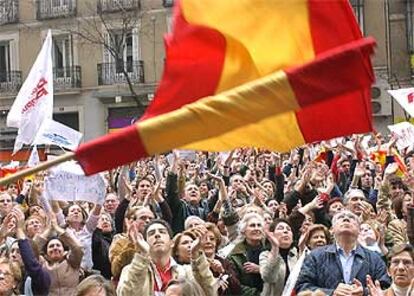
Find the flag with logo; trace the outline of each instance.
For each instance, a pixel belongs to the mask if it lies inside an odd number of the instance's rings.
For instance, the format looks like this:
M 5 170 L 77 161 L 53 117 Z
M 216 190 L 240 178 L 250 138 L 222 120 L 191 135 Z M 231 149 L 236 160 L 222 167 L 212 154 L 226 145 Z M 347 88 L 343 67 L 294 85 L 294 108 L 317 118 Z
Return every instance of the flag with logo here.
M 405 89 L 392 90 L 388 90 L 388 92 L 401 106 L 411 117 L 414 117 L 414 88 L 403 88 Z
M 52 59 L 52 39 L 51 32 L 49 29 L 47 36 L 39 53 L 10 110 L 7 117 L 7 126 L 10 127 L 18 128 L 18 134 L 15 142 L 13 154 L 21 149 L 24 144 L 32 144 L 37 133 L 41 125 L 46 118 L 52 118 L 53 108 L 53 82 Z

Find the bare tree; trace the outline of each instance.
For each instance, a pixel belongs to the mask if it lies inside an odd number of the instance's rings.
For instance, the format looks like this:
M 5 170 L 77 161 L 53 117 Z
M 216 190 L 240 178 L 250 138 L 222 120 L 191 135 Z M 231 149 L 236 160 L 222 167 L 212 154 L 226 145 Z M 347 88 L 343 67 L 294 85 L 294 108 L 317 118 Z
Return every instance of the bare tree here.
M 97 0 L 95 7 L 89 4 L 87 16 L 78 17 L 77 30 L 70 30 L 70 33 L 79 37 L 80 42 L 85 42 L 103 47 L 115 62 L 116 72 L 122 73 L 128 86 L 131 96 L 139 108 L 143 106 L 137 93 L 134 88 L 134 82 L 131 78 L 128 69 L 131 65 L 125 64 L 124 57 L 124 52 L 127 45 L 127 40 L 138 27 L 140 35 L 143 31 L 139 23 L 145 13 L 140 9 L 140 0 L 121 0 L 107 1 Z

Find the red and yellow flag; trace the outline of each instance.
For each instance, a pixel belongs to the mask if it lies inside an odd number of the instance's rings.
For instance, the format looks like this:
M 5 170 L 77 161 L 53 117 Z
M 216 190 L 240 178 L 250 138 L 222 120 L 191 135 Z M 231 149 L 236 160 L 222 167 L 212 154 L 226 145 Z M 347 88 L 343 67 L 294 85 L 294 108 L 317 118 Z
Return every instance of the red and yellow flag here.
M 303 144 L 355 133 L 364 133 L 372 130 L 369 90 L 374 77 L 369 57 L 372 52 L 373 41 L 362 37 L 350 6 L 347 0 L 330 1 L 304 0 L 283 1 L 279 0 L 211 0 L 207 1 L 191 0 L 176 1 L 173 31 L 166 39 L 166 62 L 163 76 L 153 101 L 139 122 L 118 132 L 80 146 L 75 155 L 88 175 L 147 156 L 177 148 L 218 151 L 248 146 L 284 151 Z

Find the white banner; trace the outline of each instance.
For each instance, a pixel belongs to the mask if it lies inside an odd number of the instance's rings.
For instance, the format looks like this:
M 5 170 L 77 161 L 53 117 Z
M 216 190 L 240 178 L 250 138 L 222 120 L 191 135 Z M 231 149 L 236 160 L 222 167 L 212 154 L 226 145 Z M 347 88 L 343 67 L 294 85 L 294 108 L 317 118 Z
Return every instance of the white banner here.
M 397 137 L 397 141 L 396 144 L 398 149 L 400 150 L 405 148 L 408 147 L 414 143 L 414 127 L 411 123 L 407 122 L 402 122 L 397 124 L 388 126 L 388 129 Z
M 75 150 L 78 146 L 82 137 L 82 133 L 79 132 L 65 125 L 55 121 L 51 119 L 46 119 L 41 126 L 35 138 L 34 144 L 40 145 L 38 144 L 55 145 L 63 147 L 71 150 Z
M 51 169 L 48 176 L 45 180 L 45 197 L 50 200 L 75 201 L 85 201 L 99 204 L 103 204 L 106 193 L 106 186 L 103 177 L 99 174 L 89 176 L 85 176 L 80 166 L 75 161 L 70 161 Z
M 41 125 L 45 118 L 52 118 L 53 108 L 53 82 L 52 59 L 52 40 L 51 31 L 49 30 L 45 41 L 40 52 L 35 61 L 12 106 L 7 117 L 7 127 L 19 128 L 14 147 L 14 153 L 21 149 L 24 144 L 32 144 L 35 137 Z
M 388 92 L 391 96 L 395 98 L 396 100 L 407 113 L 412 117 L 414 117 L 414 88 L 406 88 L 404 89 L 392 90 L 388 90 Z
M 32 151 L 28 160 L 27 165 L 29 167 L 33 167 L 39 164 L 40 162 L 39 153 L 38 155 L 37 145 L 33 146 Z

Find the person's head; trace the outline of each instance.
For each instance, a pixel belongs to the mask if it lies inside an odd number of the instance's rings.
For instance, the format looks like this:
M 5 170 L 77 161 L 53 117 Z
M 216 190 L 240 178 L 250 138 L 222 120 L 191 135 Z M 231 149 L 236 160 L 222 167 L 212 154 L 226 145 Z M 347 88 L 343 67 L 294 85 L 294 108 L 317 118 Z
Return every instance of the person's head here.
M 174 237 L 173 242 L 172 254 L 175 260 L 180 264 L 189 264 L 191 261 L 191 248 L 192 244 L 196 238 L 196 237 L 193 232 L 192 232 L 188 230 L 181 233 L 179 233 Z
M 311 250 L 312 250 L 318 247 L 324 246 L 330 243 L 330 234 L 328 229 L 326 226 L 319 224 L 312 224 L 308 229 L 305 240 L 305 245 Z
M 244 184 L 244 180 L 243 177 L 239 174 L 235 174 L 230 177 L 230 184 L 233 189 L 237 191 L 241 188 L 240 187 Z
M 391 198 L 392 199 L 393 199 L 402 195 L 405 189 L 406 189 L 400 177 L 394 176 L 389 181 L 389 191 Z
M 372 174 L 373 173 L 369 170 L 367 168 L 364 172 L 364 174 L 361 179 L 361 186 L 364 188 L 371 188 L 373 185 L 374 180 Z
M 199 186 L 200 194 L 202 196 L 207 197 L 208 195 L 208 193 L 210 189 L 209 187 L 210 187 L 208 182 L 206 181 L 202 181 L 204 182 L 201 182 Z
M 104 210 L 112 215 L 114 215 L 117 208 L 119 204 L 119 199 L 117 195 L 113 193 L 110 193 L 106 195 L 105 200 L 103 206 Z
M 98 221 L 97 228 L 101 230 L 104 233 L 108 233 L 112 232 L 113 228 L 112 227 L 112 218 L 110 214 L 105 212 L 101 214 Z
M 144 229 L 147 224 L 152 220 L 156 218 L 155 217 L 154 213 L 148 208 L 143 206 L 137 206 L 139 207 L 134 207 L 129 209 L 126 214 L 125 225 L 128 227 L 132 223 L 137 223 L 139 232 L 143 234 Z
M 80 205 L 76 204 L 73 204 L 64 209 L 64 213 L 66 216 L 66 221 L 69 226 L 73 225 L 75 223 L 85 224 L 86 221 L 88 217 L 88 215 L 86 212 Z
M 390 252 L 388 256 L 389 260 L 388 261 L 389 266 L 388 271 L 392 279 L 394 284 L 400 287 L 408 287 L 411 281 L 414 277 L 414 250 L 412 246 L 408 244 L 402 244 L 394 247 Z
M 221 238 L 222 240 L 221 234 L 218 228 L 215 224 L 208 222 L 206 224 L 207 232 L 204 237 L 203 235 L 202 242 L 202 247 L 207 257 L 213 257 L 221 243 Z
M 0 261 L 0 295 L 8 295 L 12 294 L 9 292 L 16 290 L 17 287 L 22 278 L 22 274 L 20 269 L 18 265 L 9 260 L 5 258 L 1 258 Z
M 194 280 L 189 279 L 184 277 L 179 277 L 179 278 L 172 280 L 168 283 L 168 286 L 165 293 L 165 296 L 206 296 L 205 292 L 203 290 L 199 284 Z
M 264 226 L 267 230 L 268 228 L 273 221 L 273 218 L 271 214 L 267 212 L 263 212 Z
M 14 262 L 20 266 L 21 265 L 23 265 L 22 259 L 21 257 L 19 245 L 17 240 L 15 240 L 11 245 L 9 251 L 9 260 L 13 262 Z
M 263 219 L 259 214 L 255 213 L 248 213 L 250 214 L 245 214 L 239 225 L 239 232 L 242 238 L 244 238 L 248 244 L 253 245 L 258 245 L 264 237 L 264 223 Z
M 274 182 L 271 181 L 266 179 L 261 182 L 262 187 L 263 187 L 268 198 L 273 198 L 274 194 L 276 190 L 276 186 Z
M 136 193 L 139 200 L 143 200 L 151 191 L 152 193 L 153 184 L 152 184 L 150 179 L 145 178 L 141 178 L 143 179 L 138 180 L 136 184 Z
M 5 192 L 0 192 L 0 214 L 4 217 L 10 212 L 13 206 L 13 201 L 12 197 L 9 193 Z
M 56 263 L 62 261 L 65 257 L 65 247 L 63 243 L 57 238 L 50 238 L 47 243 L 45 247 L 44 253 L 45 253 L 47 258 L 49 262 Z
M 292 246 L 293 240 L 293 234 L 292 229 L 288 221 L 284 219 L 277 219 L 269 226 L 269 231 L 273 232 L 277 238 L 279 242 L 279 248 L 282 249 L 288 249 Z
M 159 219 L 154 219 L 148 223 L 145 227 L 143 235 L 145 240 L 146 240 L 150 247 L 150 254 L 152 258 L 159 258 L 170 255 L 173 244 L 172 237 L 172 231 L 170 227 L 166 221 Z
M 44 221 L 40 216 L 36 215 L 31 215 L 25 222 L 25 227 L 26 233 L 29 238 L 33 238 L 36 234 L 39 234 L 43 232 L 45 226 L 43 221 Z
M 327 208 L 328 214 L 331 218 L 337 213 L 343 210 L 344 208 L 344 206 L 341 199 L 339 197 L 335 197 L 337 198 L 330 199 L 327 204 Z
M 16 197 L 18 195 L 19 189 L 18 184 L 16 183 L 9 183 L 7 186 L 7 193 L 11 195 L 9 196 Z
M 372 245 L 376 243 L 379 237 L 379 234 L 374 225 L 373 221 L 366 221 L 366 222 L 360 224 L 360 230 L 359 237 L 361 241 L 367 245 Z
M 350 161 L 347 159 L 342 160 L 339 164 L 340 168 L 342 172 L 349 173 L 350 171 Z
M 190 215 L 192 216 L 187 217 L 184 223 L 184 229 L 187 230 L 195 227 L 199 225 L 204 225 L 206 222 L 199 217 L 194 215 Z
M 199 188 L 196 184 L 192 183 L 188 183 L 185 187 L 184 192 L 184 200 L 193 205 L 197 205 L 200 201 L 201 197 Z
M 40 217 L 41 217 L 44 222 L 47 220 L 47 215 L 45 211 L 41 206 L 37 205 L 31 205 L 29 208 L 28 212 L 29 216 L 36 215 Z
M 91 275 L 80 282 L 76 289 L 74 296 L 115 296 L 116 294 L 113 286 L 110 281 L 106 280 L 103 276 L 99 275 Z
M 356 241 L 359 234 L 360 226 L 360 220 L 358 216 L 354 213 L 349 210 L 343 210 L 335 215 L 332 220 L 332 230 L 336 240 L 339 244 L 342 238 L 346 238 L 349 241 Z
M 364 194 L 362 190 L 358 189 L 351 189 L 346 192 L 344 201 L 346 205 L 347 209 L 359 216 L 363 213 L 363 209 L 361 205 L 365 200 L 366 199 Z
M 402 203 L 402 215 L 403 217 L 407 217 L 408 213 L 408 207 L 413 204 L 413 197 L 411 192 L 410 191 L 406 191 L 403 196 Z
M 266 202 L 267 207 L 274 213 L 276 213 L 278 211 L 279 203 L 278 204 L 277 200 L 273 199 L 268 199 Z

